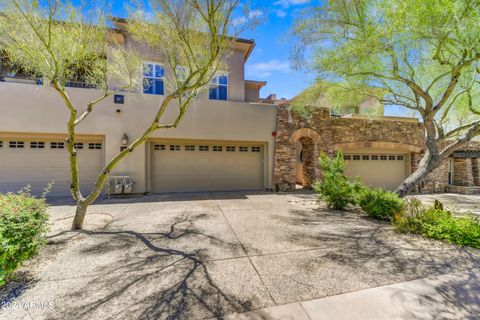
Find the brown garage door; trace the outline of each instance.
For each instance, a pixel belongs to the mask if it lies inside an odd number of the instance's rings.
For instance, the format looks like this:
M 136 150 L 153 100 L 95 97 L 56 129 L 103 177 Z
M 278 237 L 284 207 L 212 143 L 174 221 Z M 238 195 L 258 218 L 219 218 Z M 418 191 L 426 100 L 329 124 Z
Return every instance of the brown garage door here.
M 347 162 L 344 174 L 352 178 L 359 177 L 364 184 L 375 187 L 380 187 L 389 190 L 395 190 L 406 177 L 407 165 L 407 155 L 399 154 L 377 153 L 373 154 L 349 153 L 344 156 Z
M 54 185 L 48 196 L 52 197 L 61 196 L 70 196 L 70 178 L 69 163 L 64 139 L 60 138 L 56 139 L 37 137 L 0 138 L 0 192 L 15 192 L 29 185 L 33 194 L 40 195 L 48 183 L 53 181 Z M 82 192 L 88 192 L 94 183 L 96 176 L 103 166 L 103 148 L 102 141 L 92 140 L 78 141 L 77 145 Z
M 151 142 L 151 188 L 153 193 L 177 192 L 244 190 L 257 190 L 263 188 L 263 167 L 264 147 L 259 144 L 244 144 L 224 142 L 220 143 L 202 142 L 182 143 L 165 141 L 167 142 Z

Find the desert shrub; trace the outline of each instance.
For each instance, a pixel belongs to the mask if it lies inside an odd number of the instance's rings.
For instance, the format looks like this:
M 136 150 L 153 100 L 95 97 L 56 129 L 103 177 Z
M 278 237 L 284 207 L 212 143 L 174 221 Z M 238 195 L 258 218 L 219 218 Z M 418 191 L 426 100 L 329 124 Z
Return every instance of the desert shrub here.
M 381 220 L 392 220 L 394 216 L 402 211 L 404 206 L 404 201 L 394 193 L 377 188 L 371 188 L 364 186 L 358 188 L 356 195 L 356 202 L 366 214 L 373 218 Z
M 338 210 L 344 209 L 347 205 L 355 202 L 354 195 L 354 190 L 352 184 L 344 174 L 345 162 L 343 156 L 343 152 L 340 150 L 334 158 L 329 157 L 324 153 L 320 153 L 319 164 L 322 171 L 322 176 L 320 180 L 313 183 L 313 189 L 319 196 L 321 200 L 325 201 L 328 207 Z
M 11 193 L 5 194 L 0 194 L 0 285 L 1 286 L 10 278 L 15 270 L 21 266 L 23 262 L 29 259 L 37 254 L 39 249 L 46 243 L 45 239 L 48 223 L 48 216 L 46 212 L 47 206 L 45 199 L 32 197 L 28 192 L 24 192 L 16 194 Z
M 403 212 L 396 215 L 393 224 L 398 231 L 405 233 L 415 233 L 429 238 L 441 240 L 455 244 L 480 248 L 480 220 L 471 216 L 453 216 L 450 212 L 438 208 L 438 206 L 422 206 L 417 199 L 408 201 Z

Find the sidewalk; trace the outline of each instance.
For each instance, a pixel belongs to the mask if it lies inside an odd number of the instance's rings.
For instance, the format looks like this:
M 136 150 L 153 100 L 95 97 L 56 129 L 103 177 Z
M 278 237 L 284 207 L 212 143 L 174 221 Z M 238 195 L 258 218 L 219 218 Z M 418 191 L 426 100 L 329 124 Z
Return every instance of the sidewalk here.
M 434 319 L 480 319 L 480 269 L 471 270 L 384 286 L 359 291 L 330 297 L 273 307 L 249 313 L 229 315 L 224 319 L 231 320 L 243 320 L 247 319 L 260 320 L 355 320 Z

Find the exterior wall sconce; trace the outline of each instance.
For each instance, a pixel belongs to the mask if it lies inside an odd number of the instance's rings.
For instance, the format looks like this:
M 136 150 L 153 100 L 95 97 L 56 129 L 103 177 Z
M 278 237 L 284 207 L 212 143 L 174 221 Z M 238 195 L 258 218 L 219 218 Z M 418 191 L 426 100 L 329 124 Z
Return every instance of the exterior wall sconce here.
M 127 134 L 125 132 L 122 137 L 121 142 L 122 146 L 128 146 L 129 142 L 129 138 Z

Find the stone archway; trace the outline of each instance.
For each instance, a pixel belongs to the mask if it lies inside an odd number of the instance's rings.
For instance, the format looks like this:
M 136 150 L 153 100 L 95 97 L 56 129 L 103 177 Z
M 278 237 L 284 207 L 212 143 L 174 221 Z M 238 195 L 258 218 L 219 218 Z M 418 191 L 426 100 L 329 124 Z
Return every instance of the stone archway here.
M 295 181 L 306 188 L 310 188 L 312 184 L 318 176 L 319 169 L 318 168 L 318 145 L 322 140 L 320 135 L 312 129 L 306 128 L 295 130 L 290 137 L 290 142 L 296 149 L 295 156 Z

